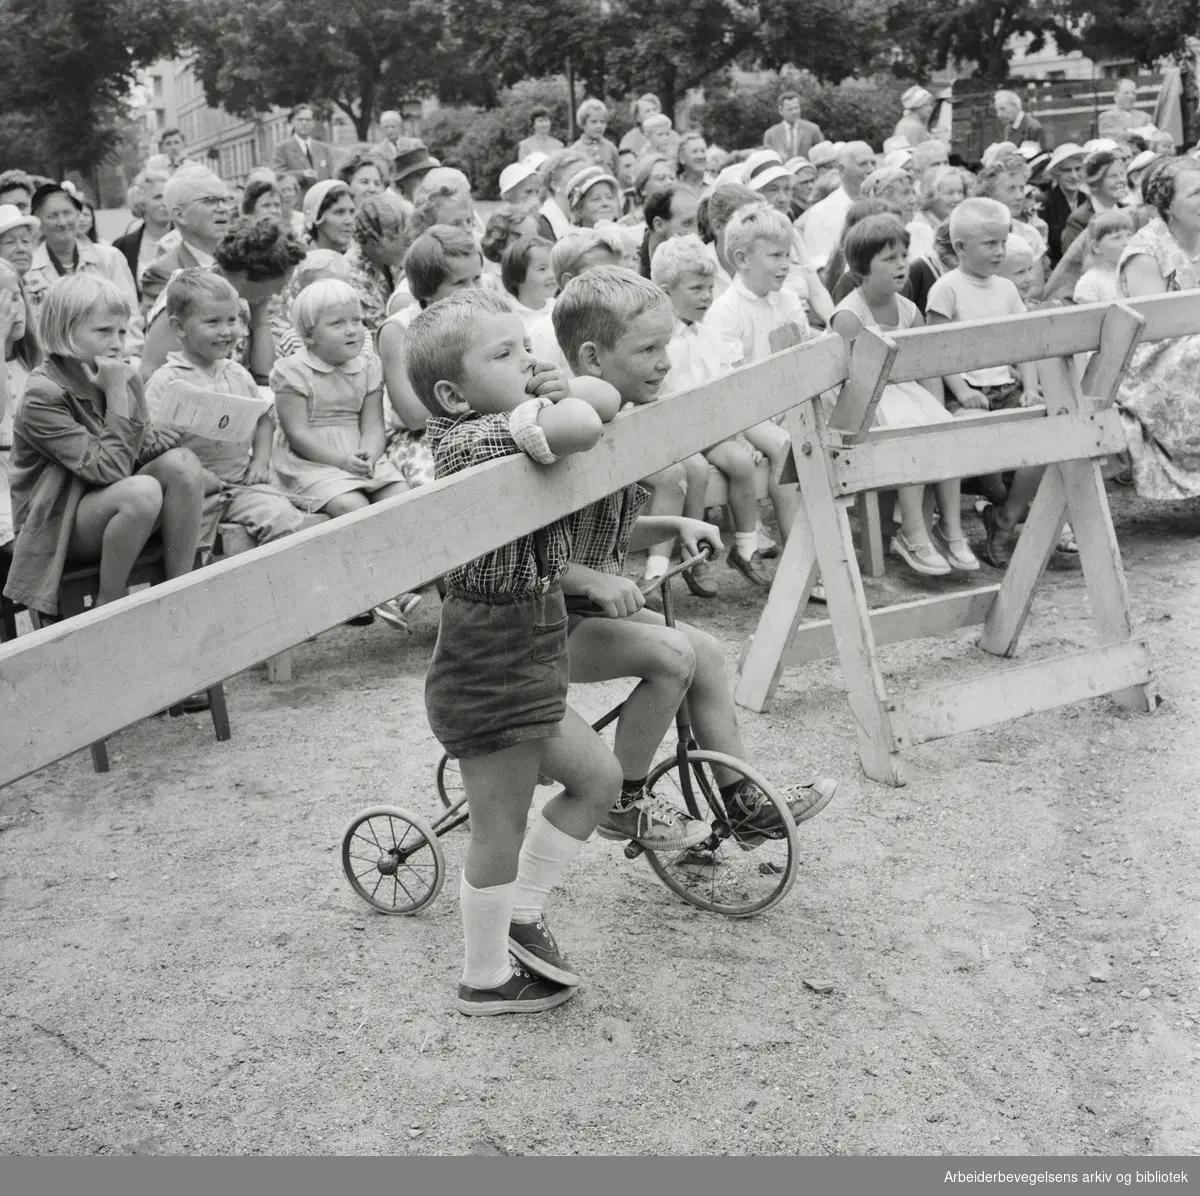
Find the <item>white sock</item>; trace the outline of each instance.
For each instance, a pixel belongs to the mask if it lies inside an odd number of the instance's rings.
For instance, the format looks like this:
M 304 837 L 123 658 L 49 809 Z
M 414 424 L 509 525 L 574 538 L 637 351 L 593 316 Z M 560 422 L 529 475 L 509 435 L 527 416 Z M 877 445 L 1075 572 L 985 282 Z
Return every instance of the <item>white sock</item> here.
M 644 575 L 646 579 L 652 580 L 662 576 L 667 572 L 670 566 L 669 556 L 654 554 L 648 556 Z
M 522 845 L 512 909 L 512 921 L 527 923 L 535 922 L 541 917 L 546 899 L 565 869 L 583 845 L 583 841 L 574 838 L 554 826 L 539 811 Z
M 734 532 L 734 539 L 735 547 L 739 556 L 748 560 L 758 548 L 758 534 L 756 530 L 749 532 Z
M 516 882 L 480 889 L 473 888 L 463 873 L 460 886 L 460 907 L 466 947 L 462 982 L 478 989 L 496 988 L 505 983 L 513 973 L 508 950 L 508 933 Z

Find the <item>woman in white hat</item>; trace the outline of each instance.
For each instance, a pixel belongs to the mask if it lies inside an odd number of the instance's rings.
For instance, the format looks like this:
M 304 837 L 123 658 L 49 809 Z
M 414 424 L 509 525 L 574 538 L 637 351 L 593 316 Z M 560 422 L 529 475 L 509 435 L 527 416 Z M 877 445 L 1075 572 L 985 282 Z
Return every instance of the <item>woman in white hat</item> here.
M 30 268 L 40 226 L 39 218 L 23 214 L 15 204 L 5 204 L 0 207 L 0 258 L 9 262 L 22 280 Z
M 1044 171 L 1051 181 L 1044 194 L 1039 213 L 1048 226 L 1048 255 L 1052 268 L 1062 257 L 1062 233 L 1072 213 L 1084 198 L 1081 193 L 1085 152 L 1081 146 L 1073 143 L 1063 143 L 1053 151 Z
M 326 179 L 314 184 L 305 194 L 303 205 L 304 226 L 311 248 L 326 248 L 345 254 L 352 242 L 357 209 L 350 187 L 341 180 Z
M 901 97 L 903 113 L 894 130 L 893 136 L 906 139 L 908 147 L 914 147 L 930 139 L 928 124 L 935 105 L 934 97 L 929 91 L 922 87 L 915 85 L 906 90 Z

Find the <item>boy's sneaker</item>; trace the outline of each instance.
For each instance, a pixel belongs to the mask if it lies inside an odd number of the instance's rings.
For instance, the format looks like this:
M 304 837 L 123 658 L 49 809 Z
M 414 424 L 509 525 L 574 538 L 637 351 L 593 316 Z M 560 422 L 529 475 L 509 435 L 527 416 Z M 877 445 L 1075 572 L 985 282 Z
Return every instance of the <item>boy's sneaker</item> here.
M 457 1006 L 459 1012 L 467 1016 L 489 1016 L 516 1013 L 535 1013 L 550 1009 L 571 999 L 578 990 L 534 975 L 518 963 L 510 979 L 496 989 L 477 989 L 463 983 L 458 985 Z
M 577 987 L 581 980 L 560 950 L 543 915 L 537 922 L 531 923 L 510 922 L 508 946 L 511 954 L 530 971 L 543 978 L 568 987 Z
M 797 825 L 813 818 L 828 806 L 837 792 L 838 782 L 831 778 L 815 776 L 798 786 L 796 794 L 787 798 L 787 803 L 794 820 Z
M 732 794 L 723 797 L 732 832 L 743 850 L 750 850 L 758 846 L 766 839 L 782 839 L 786 833 L 782 820 L 774 806 L 759 787 L 744 777 Z
M 727 554 L 727 563 L 742 574 L 752 585 L 766 588 L 770 586 L 771 580 L 763 564 L 762 552 L 755 550 L 748 558 L 739 553 L 734 545 Z
M 717 597 L 719 593 L 718 587 L 713 577 L 712 567 L 708 561 L 701 561 L 688 570 L 684 571 L 683 578 L 690 592 L 696 597 L 708 599 Z
M 707 823 L 692 818 L 655 795 L 643 790 L 640 796 L 625 804 L 619 804 L 612 808 L 598 827 L 598 833 L 603 838 L 616 841 L 633 841 L 650 850 L 663 850 L 684 849 L 698 844 L 709 837 L 710 829 Z

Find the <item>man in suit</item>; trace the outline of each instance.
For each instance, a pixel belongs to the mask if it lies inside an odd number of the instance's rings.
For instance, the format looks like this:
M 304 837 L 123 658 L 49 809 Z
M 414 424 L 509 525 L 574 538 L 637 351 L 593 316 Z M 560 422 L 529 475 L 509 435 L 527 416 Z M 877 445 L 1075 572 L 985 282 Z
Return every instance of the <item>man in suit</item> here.
M 1036 143 L 1042 153 L 1053 151 L 1054 137 L 1034 118 L 1023 111 L 1022 101 L 1016 93 L 1008 90 L 999 90 L 994 95 L 994 114 L 1005 125 L 1000 141 L 1007 141 L 1019 147 L 1026 142 Z
M 236 205 L 229 187 L 215 173 L 196 163 L 187 163 L 172 175 L 163 188 L 163 202 L 170 218 L 182 238 L 178 247 L 158 257 L 146 267 L 140 280 L 142 314 L 146 315 L 176 270 L 188 268 L 212 268 L 217 247 L 229 229 L 236 212 Z
M 812 146 L 824 140 L 821 129 L 815 123 L 801 119 L 801 98 L 796 92 L 786 92 L 780 96 L 778 109 L 782 121 L 767 129 L 763 137 L 763 146 L 776 152 L 784 163 L 795 157 L 807 155 Z
M 289 117 L 292 136 L 279 143 L 275 148 L 273 168 L 277 173 L 289 173 L 295 177 L 303 190 L 307 190 L 313 183 L 334 177 L 333 154 L 329 145 L 312 137 L 314 122 L 313 110 L 310 105 L 302 104 L 292 109 Z
M 1098 136 L 1116 141 L 1122 144 L 1128 143 L 1131 131 L 1135 129 L 1153 128 L 1153 117 L 1136 109 L 1137 83 L 1129 78 L 1122 78 L 1117 81 L 1113 95 L 1114 105 L 1100 113 L 1098 119 Z
M 384 111 L 380 118 L 380 126 L 384 137 L 372 147 L 372 153 L 388 164 L 391 169 L 399 155 L 423 145 L 418 139 L 403 136 L 403 118 L 397 110 Z

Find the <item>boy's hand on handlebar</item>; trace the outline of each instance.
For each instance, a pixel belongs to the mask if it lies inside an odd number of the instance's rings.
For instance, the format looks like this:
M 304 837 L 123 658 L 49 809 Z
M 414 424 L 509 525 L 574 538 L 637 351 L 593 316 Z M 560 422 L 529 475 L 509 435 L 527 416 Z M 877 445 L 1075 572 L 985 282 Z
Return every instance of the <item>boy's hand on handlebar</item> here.
M 699 555 L 702 546 L 708 546 L 711 556 L 718 554 L 723 548 L 720 532 L 716 526 L 700 520 L 680 517 L 678 533 L 682 549 L 687 557 L 693 557 Z
M 603 609 L 607 617 L 618 618 L 634 614 L 645 605 L 644 596 L 634 581 L 621 575 L 598 574 L 589 580 L 583 592 L 584 596 Z

